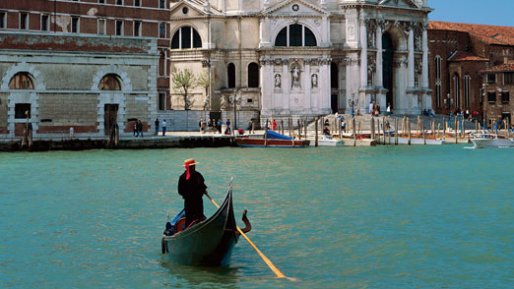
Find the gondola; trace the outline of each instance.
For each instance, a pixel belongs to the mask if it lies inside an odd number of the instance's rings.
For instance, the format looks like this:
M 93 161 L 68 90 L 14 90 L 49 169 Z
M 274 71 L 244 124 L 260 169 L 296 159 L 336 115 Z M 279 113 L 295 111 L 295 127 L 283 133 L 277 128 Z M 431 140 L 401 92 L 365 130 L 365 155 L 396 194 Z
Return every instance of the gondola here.
M 193 223 L 187 228 L 180 230 L 185 222 L 183 210 L 172 220 L 166 224 L 166 229 L 162 238 L 162 252 L 164 256 L 173 262 L 184 265 L 201 266 L 224 266 L 228 265 L 232 249 L 238 240 L 239 234 L 234 215 L 232 199 L 232 190 L 230 187 L 223 203 L 211 217 L 197 223 Z M 251 226 L 246 218 L 246 210 L 242 217 L 247 227 L 241 230 L 245 233 L 249 231 Z

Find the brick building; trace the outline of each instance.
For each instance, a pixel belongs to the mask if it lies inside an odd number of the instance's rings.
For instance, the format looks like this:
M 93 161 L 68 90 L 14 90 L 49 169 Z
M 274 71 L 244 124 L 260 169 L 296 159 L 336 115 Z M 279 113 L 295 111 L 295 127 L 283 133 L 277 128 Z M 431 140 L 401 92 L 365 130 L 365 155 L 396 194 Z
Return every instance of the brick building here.
M 2 0 L 0 7 L 0 134 L 10 137 L 19 136 L 28 122 L 32 125 L 34 136 L 44 138 L 60 137 L 72 127 L 77 135 L 85 137 L 103 137 L 115 123 L 120 127 L 120 132 L 128 134 L 132 129 L 131 119 L 141 119 L 146 127 L 153 122 L 158 110 L 166 108 L 166 100 L 169 89 L 169 78 L 166 61 L 168 57 L 169 37 L 167 26 L 169 15 L 169 0 L 77 0 L 73 1 L 55 0 Z
M 490 86 L 497 84 L 484 78 L 490 72 L 505 73 L 505 66 L 500 66 L 514 58 L 514 27 L 504 27 L 484 25 L 455 23 L 432 21 L 428 25 L 430 60 L 430 87 L 432 91 L 433 107 L 437 113 L 455 112 L 458 108 L 463 111 L 477 112 L 480 119 L 496 119 L 499 111 L 506 112 L 503 108 L 498 108 L 499 104 L 504 106 L 508 103 L 497 102 L 496 106 L 491 106 L 491 101 L 485 101 L 489 92 L 494 89 Z M 498 100 L 502 96 L 498 93 Z M 500 89 L 507 89 L 505 86 Z
M 484 113 L 488 126 L 493 127 L 495 122 L 499 119 L 506 120 L 512 127 L 512 114 L 514 114 L 514 101 L 511 100 L 511 97 L 514 93 L 514 60 L 506 60 L 506 63 L 487 68 L 481 71 L 483 78 L 483 93 L 486 101 L 484 101 Z

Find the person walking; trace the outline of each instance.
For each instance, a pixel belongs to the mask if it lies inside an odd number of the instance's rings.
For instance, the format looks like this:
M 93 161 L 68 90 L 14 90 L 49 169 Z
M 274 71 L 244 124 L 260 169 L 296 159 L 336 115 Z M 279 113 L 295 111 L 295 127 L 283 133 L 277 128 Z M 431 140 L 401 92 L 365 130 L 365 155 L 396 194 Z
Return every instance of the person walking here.
M 184 199 L 184 207 L 186 219 L 186 228 L 190 226 L 194 222 L 204 220 L 203 194 L 207 194 L 205 182 L 203 175 L 200 172 L 196 171 L 196 164 L 199 164 L 193 159 L 186 159 L 183 165 L 185 170 L 179 178 L 178 185 L 178 194 Z
M 167 124 L 165 118 L 162 122 L 162 136 L 165 136 L 166 134 L 166 126 Z
M 154 122 L 155 130 L 155 135 L 158 135 L 159 129 L 159 123 L 160 123 L 158 118 L 156 118 Z
M 139 133 L 142 139 L 143 137 L 143 124 L 141 120 L 138 120 L 137 123 L 137 130 Z

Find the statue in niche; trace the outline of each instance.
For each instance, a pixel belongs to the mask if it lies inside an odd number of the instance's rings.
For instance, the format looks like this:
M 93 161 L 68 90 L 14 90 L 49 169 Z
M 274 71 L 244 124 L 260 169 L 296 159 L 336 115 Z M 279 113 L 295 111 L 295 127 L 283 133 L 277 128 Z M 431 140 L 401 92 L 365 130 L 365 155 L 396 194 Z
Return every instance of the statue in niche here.
M 279 74 L 275 74 L 274 79 L 274 84 L 275 88 L 280 88 L 281 86 L 281 75 Z
M 318 87 L 318 78 L 317 74 L 313 74 L 311 77 L 311 86 L 314 88 Z
M 292 87 L 301 87 L 300 82 L 300 76 L 301 72 L 298 66 L 299 65 L 294 65 L 291 71 L 292 79 Z

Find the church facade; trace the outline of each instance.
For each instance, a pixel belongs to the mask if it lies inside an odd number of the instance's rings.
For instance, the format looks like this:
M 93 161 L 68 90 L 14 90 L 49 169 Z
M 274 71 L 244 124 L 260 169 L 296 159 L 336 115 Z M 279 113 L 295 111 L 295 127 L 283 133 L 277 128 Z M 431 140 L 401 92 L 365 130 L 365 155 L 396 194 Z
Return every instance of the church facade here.
M 336 112 L 345 113 L 367 113 L 370 102 L 379 104 L 383 111 L 389 104 L 396 113 L 417 114 L 432 107 L 431 91 L 429 87 L 427 26 L 430 9 L 426 0 L 267 0 L 261 1 L 219 0 L 209 1 L 172 1 L 170 15 L 170 70 L 171 74 L 188 69 L 201 80 L 189 95 L 191 107 L 195 109 L 257 111 L 263 118 L 283 116 L 309 116 Z M 183 110 L 185 101 L 179 89 L 171 89 L 171 108 Z

